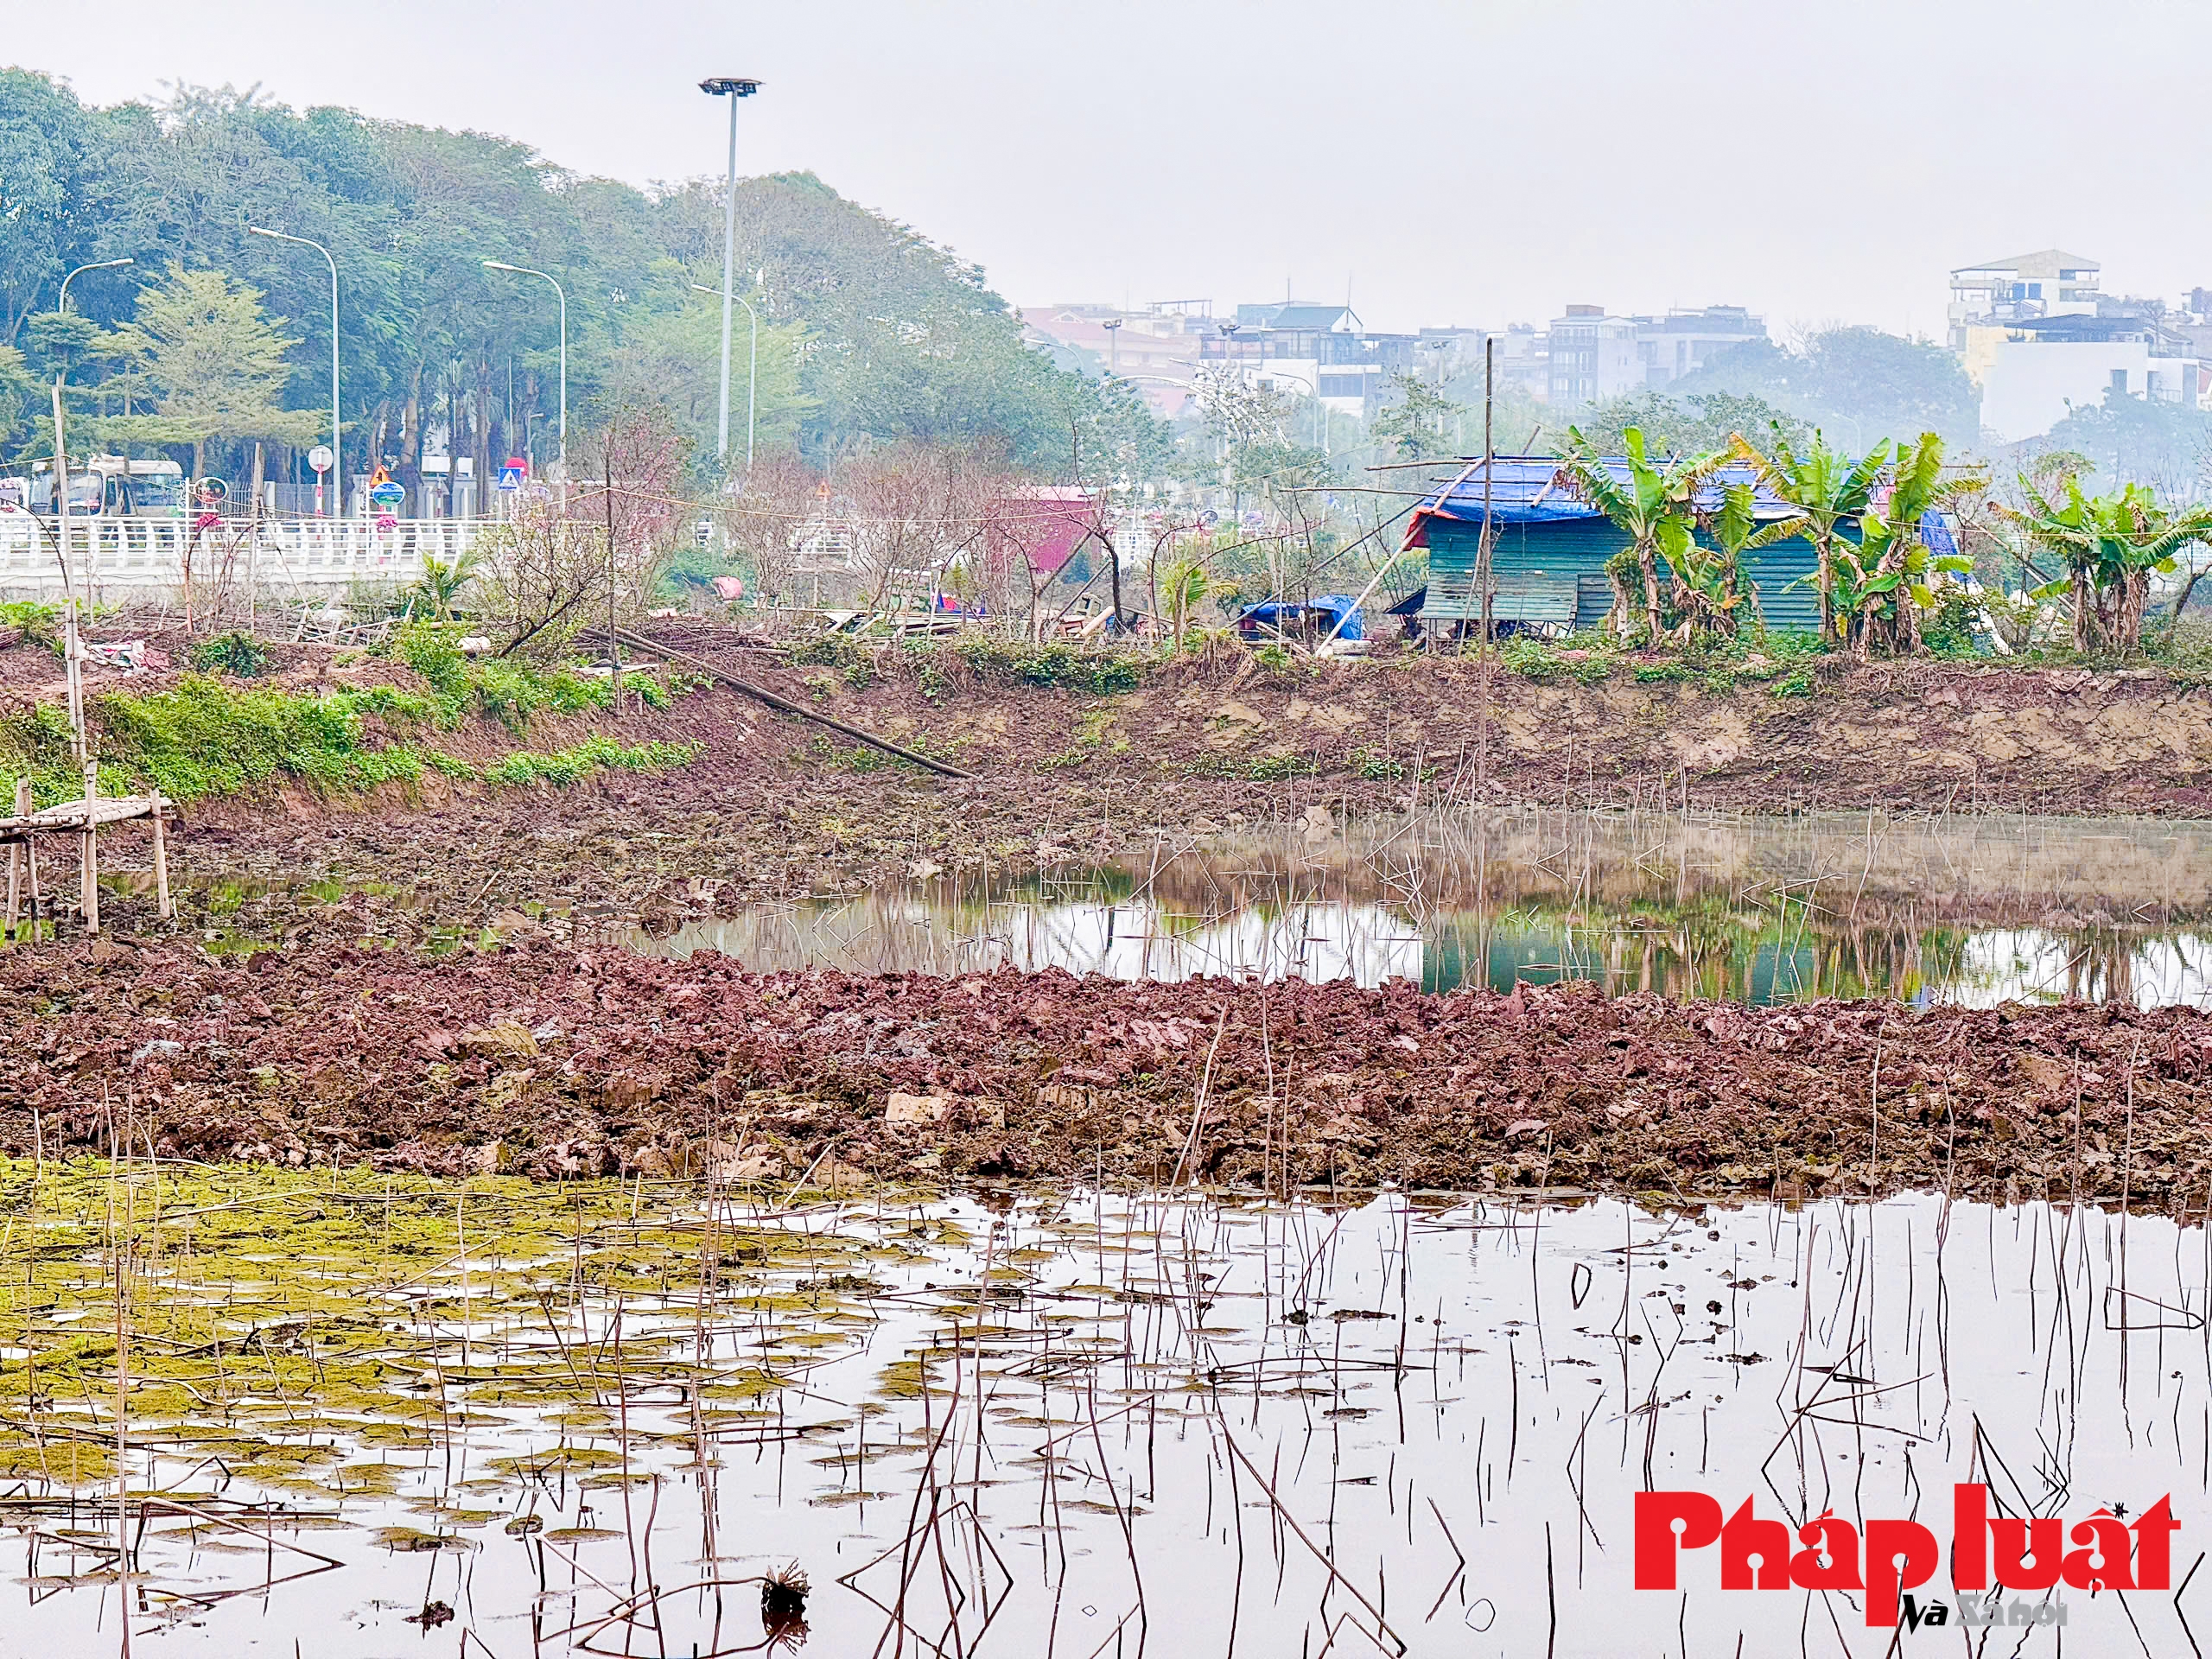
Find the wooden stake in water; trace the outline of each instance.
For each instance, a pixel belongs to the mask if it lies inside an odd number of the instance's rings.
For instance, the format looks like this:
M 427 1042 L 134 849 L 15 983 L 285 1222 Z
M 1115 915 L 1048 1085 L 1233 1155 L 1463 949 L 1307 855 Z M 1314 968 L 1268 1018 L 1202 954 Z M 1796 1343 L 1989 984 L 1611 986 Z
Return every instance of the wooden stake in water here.
M 158 786 L 155 785 L 151 791 L 153 854 L 156 889 L 158 917 L 165 920 L 174 918 L 175 910 L 170 891 L 166 851 L 165 815 L 166 804 Z
M 86 818 L 81 838 L 80 886 L 80 907 L 86 931 L 97 936 L 100 930 L 98 880 L 98 829 L 92 814 L 98 797 L 97 763 L 86 760 L 83 772 Z
M 67 602 L 65 624 L 65 657 L 73 760 L 83 779 L 86 817 L 80 836 L 80 912 L 87 931 L 97 934 L 99 930 L 97 880 L 97 830 L 91 814 L 98 795 L 97 765 L 91 753 L 86 734 L 81 673 L 82 649 L 77 614 L 77 601 L 73 595 Z
M 75 598 L 67 600 L 64 625 L 64 648 L 68 715 L 72 734 L 73 760 L 80 771 L 87 762 L 81 673 L 81 654 Z
M 24 861 L 30 844 L 28 832 L 20 842 L 10 842 L 8 851 L 8 868 L 5 910 L 5 936 L 11 940 L 16 937 L 21 914 Z M 29 777 L 16 779 L 14 793 L 14 816 L 19 818 L 29 817 L 32 804 L 31 785 Z

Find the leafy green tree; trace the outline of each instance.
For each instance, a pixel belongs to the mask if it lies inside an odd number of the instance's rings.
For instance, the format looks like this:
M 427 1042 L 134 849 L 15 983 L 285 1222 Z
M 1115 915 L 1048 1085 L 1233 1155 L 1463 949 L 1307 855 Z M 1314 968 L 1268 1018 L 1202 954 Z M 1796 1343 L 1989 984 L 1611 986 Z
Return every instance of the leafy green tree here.
M 0 448 L 21 442 L 29 435 L 36 423 L 41 406 L 40 385 L 28 371 L 22 352 L 11 346 L 0 346 Z
M 1789 351 L 1768 341 L 1751 341 L 1722 351 L 1672 389 L 1677 397 L 1719 393 L 1756 397 L 1804 423 L 1853 431 L 1855 442 L 1883 431 L 1935 431 L 1953 444 L 1969 445 L 1979 440 L 1980 394 L 1953 354 L 1941 346 L 1860 326 L 1823 330 L 1807 338 L 1801 351 Z
M 1809 430 L 1797 418 L 1758 396 L 1717 391 L 1697 393 L 1678 398 L 1656 391 L 1647 390 L 1600 401 L 1586 410 L 1576 426 L 1594 446 L 1609 454 L 1623 454 L 1626 430 L 1632 426 L 1643 432 L 1649 453 L 1664 455 L 1685 455 L 1731 448 L 1735 434 L 1779 431 L 1792 442 L 1801 442 Z
M 1205 567 L 1199 560 L 1185 550 L 1158 573 L 1159 600 L 1169 620 L 1174 642 L 1179 648 L 1184 641 L 1192 616 L 1211 586 Z
M 2202 493 L 2212 480 L 2212 414 L 2175 401 L 2107 391 L 2101 404 L 2075 409 L 2042 439 L 2031 441 L 2036 452 L 2077 453 L 2099 480 L 2115 487 L 2131 483 L 2145 485 L 2163 496 L 2187 498 Z
M 1837 555 L 1846 525 L 1864 517 L 1891 458 L 1891 446 L 1885 440 L 1855 461 L 1847 453 L 1831 448 L 1817 429 L 1802 453 L 1778 432 L 1771 442 L 1771 453 L 1764 453 L 1739 435 L 1733 442 L 1734 455 L 1751 466 L 1759 482 L 1792 510 L 1796 531 L 1813 543 L 1816 557 L 1814 582 L 1821 601 L 1821 628 L 1823 638 L 1833 636 L 1836 627 Z
M 475 575 L 479 559 L 474 552 L 464 552 L 449 563 L 431 556 L 425 556 L 422 577 L 407 595 L 410 614 L 433 622 L 455 620 L 458 597 Z
M 658 282 L 639 315 L 626 320 L 621 340 L 609 346 L 601 378 L 600 400 L 613 404 L 662 402 L 696 452 L 713 453 L 718 432 L 721 307 L 719 298 L 690 289 L 689 272 L 671 264 L 672 276 L 684 284 L 679 292 L 673 281 Z M 750 382 L 753 359 L 751 324 L 742 308 L 734 308 L 731 442 L 740 465 L 744 454 L 748 390 L 753 395 L 756 452 L 796 448 L 818 406 L 802 384 L 809 334 L 803 323 L 764 321 L 759 334 L 757 385 Z
M 1739 632 L 1744 613 L 1758 614 L 1756 585 L 1744 579 L 1743 562 L 1748 553 L 1796 534 L 1796 525 L 1788 519 L 1759 523 L 1755 512 L 1756 494 L 1753 486 L 1739 482 L 1726 486 L 1720 507 L 1707 519 L 1705 526 L 1713 543 L 1709 550 L 1693 539 L 1675 569 L 1676 610 L 1685 617 L 1684 639 L 1694 626 L 1713 634 L 1732 636 Z
M 1614 594 L 1614 626 L 1624 635 L 1630 631 L 1636 595 L 1629 582 L 1631 571 L 1639 575 L 1649 637 L 1655 645 L 1665 635 L 1657 564 L 1662 557 L 1676 571 L 1691 563 L 1702 564 L 1694 553 L 1699 493 L 1729 457 L 1722 450 L 1654 463 L 1647 456 L 1643 432 L 1630 428 L 1623 435 L 1630 476 L 1625 482 L 1616 479 L 1599 452 L 1578 429 L 1571 428 L 1562 468 L 1576 491 L 1627 534 L 1630 544 L 1607 563 Z
M 181 88 L 162 105 L 89 109 L 47 77 L 0 71 L 0 344 L 11 341 L 68 264 L 126 256 L 149 274 L 175 264 L 232 272 L 293 322 L 285 405 L 325 408 L 331 340 L 327 269 L 308 251 L 248 235 L 259 224 L 327 245 L 341 275 L 345 471 L 386 458 L 413 484 L 427 445 L 475 456 L 480 478 L 504 454 L 550 448 L 560 355 L 558 310 L 543 283 L 483 270 L 487 257 L 551 271 L 568 290 L 570 428 L 652 384 L 674 386 L 687 405 L 719 378 L 719 327 L 695 327 L 693 281 L 720 286 L 723 207 L 719 181 L 646 191 L 566 171 L 511 140 L 372 119 L 341 109 L 290 110 L 257 93 Z M 1058 370 L 1023 343 L 1020 321 L 974 266 L 803 174 L 739 181 L 740 273 L 763 319 L 761 404 L 769 436 L 791 438 L 817 465 L 862 447 L 906 442 L 1001 443 L 1030 471 L 1065 475 L 1078 464 L 1156 476 L 1169 450 L 1166 432 L 1130 389 Z M 130 321 L 127 284 L 107 277 L 72 288 L 73 308 L 107 328 Z M 82 407 L 120 401 L 79 351 L 69 375 Z M 715 480 L 711 447 L 694 442 L 687 488 Z M 736 378 L 742 395 L 746 343 L 741 318 Z M 232 441 L 209 437 L 201 465 Z
M 1417 374 L 1398 372 L 1390 375 L 1387 388 L 1391 399 L 1378 413 L 1370 429 L 1370 442 L 1378 457 L 1409 461 L 1454 453 L 1465 409 Z
M 2176 512 L 2162 505 L 2150 489 L 2132 484 L 2108 496 L 2084 493 L 2078 474 L 2068 474 L 2063 479 L 2063 497 L 2055 502 L 2029 476 L 2020 479 L 2021 506 L 1999 505 L 1998 511 L 2035 545 L 2056 557 L 2068 574 L 2035 591 L 2035 598 L 2069 597 L 2074 611 L 2074 647 L 2079 652 L 2132 654 L 2140 650 L 2151 575 L 2170 574 L 2177 567 L 2174 554 L 2189 543 L 2212 539 L 2212 506 Z
M 141 291 L 136 321 L 117 333 L 116 346 L 141 365 L 155 393 L 155 415 L 117 416 L 102 423 L 107 435 L 193 445 L 194 477 L 202 474 L 206 447 L 210 439 L 270 439 L 293 443 L 310 442 L 323 428 L 317 413 L 285 410 L 280 401 L 289 373 L 285 353 L 294 343 L 279 332 L 282 320 L 264 315 L 258 292 L 216 270 L 188 270 L 172 264 L 166 283 Z
M 57 284 L 96 215 L 96 136 L 84 111 L 66 86 L 44 75 L 14 68 L 0 68 L 0 345 L 13 345 L 23 320 L 34 312 L 49 284 Z
M 1811 405 L 1859 418 L 1869 431 L 1934 432 L 1949 442 L 1969 446 L 1980 439 L 1980 394 L 1955 357 L 1942 346 L 1925 340 L 1903 338 L 1866 326 L 1826 330 L 1808 339 L 1805 353 L 1812 369 Z

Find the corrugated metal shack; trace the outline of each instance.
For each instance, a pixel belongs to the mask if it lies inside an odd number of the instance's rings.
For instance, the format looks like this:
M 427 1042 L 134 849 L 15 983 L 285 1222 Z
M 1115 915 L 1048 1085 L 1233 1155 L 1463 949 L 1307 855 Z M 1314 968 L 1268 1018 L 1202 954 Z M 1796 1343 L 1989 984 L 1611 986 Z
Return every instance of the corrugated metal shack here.
M 1559 461 L 1550 457 L 1499 457 L 1493 461 L 1490 506 L 1494 531 L 1491 619 L 1524 631 L 1558 634 L 1602 622 L 1612 603 L 1605 564 L 1630 543 L 1623 531 L 1559 480 Z M 1409 530 L 1409 544 L 1428 550 L 1430 574 L 1419 620 L 1442 632 L 1461 622 L 1479 624 L 1482 608 L 1475 579 L 1484 513 L 1484 467 L 1478 460 L 1452 484 L 1421 503 Z M 1799 582 L 1815 569 L 1815 553 L 1808 540 L 1791 537 L 1745 556 L 1745 574 L 1755 586 L 1759 610 L 1768 629 L 1818 632 L 1820 601 L 1811 584 Z M 1717 512 L 1727 486 L 1755 482 L 1749 466 L 1732 466 L 1716 474 L 1701 505 Z M 1763 521 L 1790 517 L 1790 509 L 1768 491 L 1755 488 L 1755 516 Z M 1624 457 L 1605 462 L 1624 484 L 1630 476 Z

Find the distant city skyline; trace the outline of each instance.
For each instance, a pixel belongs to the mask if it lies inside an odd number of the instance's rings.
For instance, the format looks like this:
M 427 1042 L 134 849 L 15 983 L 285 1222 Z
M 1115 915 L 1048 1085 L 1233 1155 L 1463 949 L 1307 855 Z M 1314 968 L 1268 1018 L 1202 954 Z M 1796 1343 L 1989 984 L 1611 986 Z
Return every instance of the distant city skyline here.
M 2212 43 L 2212 11 L 2113 0 L 2090 29 L 2054 0 L 1788 10 L 1732 0 L 1642 7 L 1624 0 L 1386 0 L 1353 10 L 1304 0 L 1125 3 L 1108 12 L 965 0 L 925 8 L 849 0 L 787 10 L 646 0 L 620 15 L 574 0 L 473 11 L 393 0 L 373 30 L 334 32 L 276 0 L 213 0 L 188 25 L 153 0 L 110 0 L 96 31 L 66 7 L 14 17 L 0 59 L 65 78 L 91 102 L 161 99 L 164 82 L 251 86 L 296 108 L 337 103 L 370 117 L 499 133 L 569 169 L 643 183 L 720 172 L 727 111 L 695 89 L 702 75 L 744 73 L 766 83 L 741 117 L 741 171 L 804 170 L 982 266 L 991 286 L 1017 307 L 1203 296 L 1218 309 L 1281 295 L 1351 304 L 1376 328 L 1541 322 L 1580 302 L 1622 315 L 1730 303 L 1764 315 L 1776 334 L 1842 321 L 1943 339 L 1951 269 L 2032 248 L 2072 247 L 2101 263 L 2107 293 L 2173 296 L 2212 279 L 2212 223 L 2181 211 L 2172 187 L 2212 160 L 2193 68 Z

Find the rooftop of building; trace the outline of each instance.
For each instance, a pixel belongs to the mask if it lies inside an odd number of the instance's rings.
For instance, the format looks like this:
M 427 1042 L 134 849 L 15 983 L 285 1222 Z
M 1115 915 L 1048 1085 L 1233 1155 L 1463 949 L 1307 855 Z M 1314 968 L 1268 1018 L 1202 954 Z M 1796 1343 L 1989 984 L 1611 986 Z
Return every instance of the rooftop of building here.
M 2101 270 L 2097 261 L 2056 248 L 2039 251 L 1955 267 L 1951 274 L 1955 278 L 1982 273 L 2009 273 L 2018 276 L 2056 276 L 2061 270 L 2096 272 Z
M 1348 305 L 1294 300 L 1279 302 L 1239 304 L 1235 319 L 1241 327 L 1351 332 L 1361 329 L 1360 319 Z

